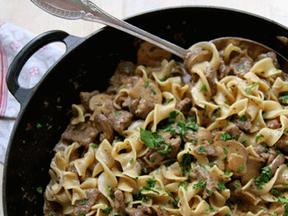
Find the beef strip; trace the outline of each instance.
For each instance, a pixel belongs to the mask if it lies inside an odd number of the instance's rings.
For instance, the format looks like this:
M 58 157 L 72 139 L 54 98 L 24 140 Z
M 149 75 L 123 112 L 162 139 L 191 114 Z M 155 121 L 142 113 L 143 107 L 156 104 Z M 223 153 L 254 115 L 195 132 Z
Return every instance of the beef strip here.
M 213 156 L 217 156 L 217 153 L 215 149 L 212 145 L 208 144 L 203 144 L 205 145 L 199 145 L 194 147 L 193 150 L 196 154 L 201 155 Z
M 272 129 L 276 129 L 280 127 L 281 125 L 280 121 L 277 119 L 269 119 L 271 120 L 267 120 L 266 123 L 267 127 Z
M 207 67 L 205 70 L 205 76 L 209 84 L 211 91 L 211 96 L 214 96 L 215 95 L 217 90 L 217 86 L 215 80 L 217 72 L 216 71 L 213 67 Z
M 230 195 L 231 201 L 231 202 L 236 203 L 241 201 L 247 203 L 251 204 L 255 203 L 256 199 L 256 196 L 253 194 L 247 191 L 244 191 L 242 188 L 241 182 L 238 180 L 234 180 L 227 185 L 231 192 L 231 197 Z
M 250 57 L 243 55 L 245 56 L 240 55 L 233 58 L 231 60 L 229 64 L 224 64 L 226 63 L 222 60 L 220 64 L 219 69 L 218 79 L 221 79 L 230 74 L 233 75 L 235 75 L 241 78 L 248 72 L 249 72 L 252 67 L 254 63 L 254 62 Z
M 168 212 L 162 207 L 158 206 L 159 207 L 152 206 L 151 207 L 157 215 L 158 216 L 169 216 Z
M 133 115 L 130 112 L 122 110 L 118 110 L 118 111 L 113 112 L 108 115 L 108 119 L 110 123 L 110 124 L 113 128 L 113 129 L 119 133 L 122 133 L 132 122 Z
M 276 142 L 275 146 L 282 151 L 284 152 L 282 153 L 288 153 L 288 137 L 286 135 L 282 135 L 282 137 Z
M 195 166 L 194 171 L 190 172 L 189 175 L 192 180 L 192 181 L 196 181 L 194 180 L 197 179 L 200 181 L 205 181 L 206 183 L 205 189 L 203 190 L 202 195 L 203 199 L 205 199 L 210 196 L 211 192 L 210 194 L 208 191 L 213 192 L 216 187 L 216 186 L 219 182 L 219 178 L 218 180 L 217 176 L 211 175 L 209 175 L 206 169 L 198 164 L 198 161 Z
M 140 78 L 130 91 L 129 95 L 126 99 L 122 104 L 123 108 L 129 108 L 129 111 L 134 115 L 139 117 L 143 119 L 145 119 L 149 113 L 150 112 L 154 109 L 156 103 L 158 103 L 162 102 L 160 96 L 161 92 L 158 86 L 155 82 L 151 80 L 144 82 L 144 80 Z
M 85 214 L 89 212 L 91 208 L 95 203 L 98 198 L 98 197 L 100 193 L 98 189 L 84 189 L 84 191 L 86 194 L 86 198 L 83 200 L 77 200 L 75 203 L 75 208 L 73 213 L 72 216 L 77 216 L 82 213 L 83 214 Z
M 254 149 L 257 154 L 259 154 L 259 155 L 263 153 L 267 153 L 267 151 L 268 149 L 262 145 L 260 144 L 256 146 L 255 145 Z
M 85 122 L 74 125 L 70 124 L 65 131 L 62 136 L 62 140 L 64 143 L 67 142 L 70 144 L 71 144 L 74 142 L 80 143 L 79 144 L 87 147 L 89 144 L 89 143 L 93 142 L 99 133 L 99 130 L 98 130 L 90 125 L 92 124 Z
M 144 205 L 142 206 L 137 206 L 137 208 L 127 208 L 125 209 L 126 213 L 130 216 L 149 216 L 153 215 L 153 213 L 151 209 L 150 208 L 150 207 Z
M 182 111 L 180 112 L 184 113 L 184 115 L 188 113 L 189 112 L 192 105 L 191 100 L 190 98 L 186 98 L 177 103 L 176 108 L 176 109 Z
M 125 203 L 125 199 L 124 195 L 122 191 L 118 189 L 116 189 L 114 193 L 115 200 L 114 203 L 114 211 L 118 213 L 119 213 L 124 216 L 126 214 L 125 209 L 126 208 Z
M 264 53 L 257 56 L 256 61 L 259 61 L 265 58 L 271 58 L 275 67 L 278 68 L 280 68 L 280 66 L 278 62 L 276 53 L 275 53 L 271 51 L 271 52 Z
M 139 103 L 136 110 L 135 111 L 135 115 L 140 117 L 144 119 L 146 118 L 149 113 L 153 110 L 155 106 L 155 102 L 148 99 L 141 99 L 140 98 Z M 138 100 L 137 98 L 136 100 Z
M 207 61 L 211 61 L 210 60 L 212 56 L 212 54 L 210 51 L 202 49 L 195 49 L 192 51 L 188 51 L 185 58 L 184 65 L 185 68 L 188 73 L 191 73 L 191 68 L 192 70 L 193 66 L 201 62 Z M 192 80 L 195 81 L 198 79 L 198 76 L 195 76 L 195 73 L 192 73 Z
M 177 138 L 170 138 L 165 140 L 165 145 L 159 146 L 161 147 L 156 147 L 149 149 L 145 156 L 143 158 L 148 167 L 154 167 L 159 165 L 159 163 L 165 159 L 175 158 L 179 150 L 181 143 L 182 142 L 180 137 L 175 137 Z M 165 150 L 165 146 L 166 148 L 168 144 L 169 145 L 168 149 Z
M 145 119 L 149 113 L 153 110 L 155 106 L 155 102 L 151 100 L 147 99 L 132 99 L 129 97 L 122 103 L 123 108 L 128 108 L 131 113 L 135 116 L 137 116 L 143 119 Z
M 242 132 L 238 127 L 234 125 L 231 125 L 229 126 L 223 131 L 229 133 L 233 139 L 239 140 L 238 139 L 239 137 Z
M 130 216 L 169 216 L 169 214 L 163 207 L 157 206 L 153 206 L 149 207 L 144 205 L 142 206 L 137 206 L 137 208 L 127 208 L 125 209 L 127 214 Z
M 252 126 L 252 124 L 250 120 L 248 119 L 244 121 L 245 120 L 239 120 L 239 118 L 235 118 L 232 122 L 240 129 L 244 131 L 249 132 Z
M 44 208 L 43 209 L 45 216 L 56 215 L 60 216 L 64 216 L 64 214 L 62 212 L 62 206 L 57 202 L 49 201 L 45 198 Z
M 182 137 L 185 142 L 195 142 L 200 145 L 201 144 L 205 143 L 209 142 L 208 143 L 212 141 L 213 137 L 212 138 L 212 133 L 207 129 L 203 127 L 198 127 L 198 130 L 196 131 L 189 129 Z
M 278 154 L 280 155 L 277 155 L 273 161 L 268 165 L 270 167 L 272 174 L 273 175 L 274 175 L 276 171 L 279 167 L 280 165 L 284 164 L 285 160 L 285 156 L 282 154 Z

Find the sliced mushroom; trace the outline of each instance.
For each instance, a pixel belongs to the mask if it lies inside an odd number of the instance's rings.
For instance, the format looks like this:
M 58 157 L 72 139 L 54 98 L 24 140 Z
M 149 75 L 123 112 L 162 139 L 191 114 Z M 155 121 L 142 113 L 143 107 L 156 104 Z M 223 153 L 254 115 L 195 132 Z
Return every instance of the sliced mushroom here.
M 282 154 L 278 154 L 280 155 L 277 155 L 275 159 L 268 165 L 270 167 L 272 174 L 273 176 L 280 165 L 284 164 L 285 160 L 285 156 Z
M 265 165 L 265 159 L 261 157 L 255 158 L 257 157 L 249 156 L 248 159 L 247 166 L 247 170 L 246 174 L 242 177 L 241 181 L 244 186 L 249 180 L 250 180 L 256 176 L 260 176 L 261 172 L 260 172 L 262 167 Z
M 211 59 L 212 55 L 212 53 L 207 50 L 200 49 L 196 49 L 192 51 L 190 51 L 188 52 L 185 59 L 184 64 L 185 64 L 185 68 L 189 74 L 193 66 L 197 63 L 203 62 L 205 61 L 209 61 Z
M 99 94 L 101 93 L 97 90 L 96 90 L 92 92 L 80 92 L 80 96 L 79 94 L 81 102 L 88 111 L 89 108 L 89 102 L 92 97 L 98 94 Z
M 213 144 L 215 146 L 221 147 L 226 155 L 227 159 L 227 164 L 226 169 L 232 171 L 235 177 L 240 177 L 244 175 L 247 171 L 248 152 L 247 151 L 245 147 L 240 143 L 236 141 L 223 141 L 221 140 Z
M 105 94 L 98 94 L 94 96 L 90 99 L 89 104 L 89 109 L 92 111 L 94 111 L 104 106 L 105 101 L 112 100 L 112 96 Z M 97 112 L 100 113 L 100 112 L 101 111 Z

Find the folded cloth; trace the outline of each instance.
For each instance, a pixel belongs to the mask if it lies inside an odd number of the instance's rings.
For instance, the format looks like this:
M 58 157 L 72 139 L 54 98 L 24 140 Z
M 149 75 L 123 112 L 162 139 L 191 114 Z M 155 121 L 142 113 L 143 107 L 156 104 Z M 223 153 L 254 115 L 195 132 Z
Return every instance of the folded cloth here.
M 7 88 L 6 81 L 6 74 L 10 63 L 23 46 L 29 42 L 35 35 L 28 31 L 3 20 L 0 20 L 0 162 L 4 163 L 6 149 L 8 144 L 11 132 L 18 113 L 20 109 L 20 106 L 16 99 L 11 95 Z M 40 79 L 48 69 L 62 54 L 64 51 L 50 43 L 39 50 L 27 61 L 22 70 L 19 77 L 19 84 L 23 87 L 30 88 L 37 84 Z

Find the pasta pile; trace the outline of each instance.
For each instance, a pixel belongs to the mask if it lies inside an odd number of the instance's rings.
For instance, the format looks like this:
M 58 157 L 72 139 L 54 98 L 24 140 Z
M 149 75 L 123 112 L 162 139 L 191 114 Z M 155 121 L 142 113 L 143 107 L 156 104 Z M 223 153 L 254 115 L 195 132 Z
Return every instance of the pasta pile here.
M 55 155 L 52 160 L 50 172 L 51 180 L 45 191 L 44 215 L 73 215 L 78 216 L 91 215 L 182 215 L 186 216 L 209 215 L 288 215 L 288 169 L 286 163 L 288 148 L 288 111 L 286 107 L 288 98 L 288 79 L 279 67 L 275 53 L 263 53 L 252 59 L 248 54 L 247 50 L 231 43 L 223 49 L 217 50 L 215 44 L 208 42 L 201 42 L 192 46 L 183 65 L 172 60 L 163 60 L 158 68 L 142 65 L 136 66 L 129 62 L 121 62 L 110 81 L 110 86 L 106 92 L 82 92 L 80 96 L 82 104 L 72 104 L 73 117 L 70 124 L 62 136 L 61 140 L 55 147 Z

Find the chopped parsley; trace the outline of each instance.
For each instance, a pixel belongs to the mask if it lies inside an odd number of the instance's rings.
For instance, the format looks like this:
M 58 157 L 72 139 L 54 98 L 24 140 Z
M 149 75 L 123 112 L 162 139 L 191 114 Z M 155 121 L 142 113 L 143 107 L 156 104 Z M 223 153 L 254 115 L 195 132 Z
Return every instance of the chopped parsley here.
M 165 102 L 168 103 L 174 100 L 174 98 L 168 98 L 170 99 L 166 99 Z
M 288 92 L 284 92 L 286 93 L 282 96 L 281 97 L 283 102 L 286 103 L 287 103 L 288 99 Z
M 205 84 L 204 83 L 200 89 L 200 91 L 207 91 L 207 88 Z
M 260 82 L 257 82 L 255 83 L 251 86 L 246 88 L 246 95 L 249 95 L 250 91 L 255 87 L 260 84 L 258 83 Z
M 152 148 L 159 146 L 161 146 L 162 143 L 164 143 L 164 138 L 156 132 L 153 132 L 140 128 L 140 138 L 142 142 L 144 142 L 147 147 Z
M 280 194 L 278 193 L 280 192 L 276 189 L 271 189 L 271 194 L 276 195 Z
M 243 171 L 242 170 L 246 167 L 244 165 L 240 165 L 238 168 L 237 172 Z
M 42 126 L 39 122 L 36 127 L 39 129 L 43 127 Z
M 121 112 L 120 111 L 116 111 L 115 114 L 115 116 L 117 116 L 121 115 Z
M 159 150 L 157 151 L 161 156 L 165 156 L 167 152 L 168 153 L 171 154 L 172 150 L 170 147 L 171 143 L 170 143 L 166 145 L 165 146 L 163 150 Z
M 108 207 L 106 209 L 102 209 L 101 212 L 106 214 L 110 214 L 110 213 L 113 208 L 112 206 Z
M 287 216 L 288 214 L 288 200 L 284 197 L 286 196 L 281 196 L 279 197 L 278 198 L 278 202 L 281 202 L 285 204 L 285 211 L 283 215 L 283 216 Z
M 268 182 L 269 182 L 272 177 L 272 172 L 270 167 L 268 166 L 264 167 L 262 169 L 261 175 L 253 178 L 254 180 L 254 182 L 258 189 L 263 189 L 263 186 L 262 185 Z
M 206 181 L 202 180 L 201 181 L 193 185 L 193 189 L 197 189 L 201 187 L 202 188 L 204 188 L 206 184 Z
M 90 147 L 94 149 L 98 148 L 99 146 L 95 144 L 90 144 Z
M 85 199 L 81 200 L 81 205 L 85 205 L 86 203 L 87 200 L 88 202 L 88 198 L 83 198 Z
M 264 137 L 264 135 L 260 134 L 256 136 L 255 139 L 256 144 L 257 143 L 259 139 Z
M 244 121 L 248 120 L 248 117 L 245 115 L 243 115 L 240 117 L 239 118 L 240 121 Z
M 237 181 L 235 182 L 235 186 L 234 186 L 229 189 L 233 191 L 234 190 L 235 190 L 240 187 L 240 183 L 241 182 Z
M 152 188 L 156 185 L 157 182 L 158 181 L 150 178 L 146 181 L 146 185 L 142 187 L 144 188 L 142 189 L 145 189 L 147 191 L 152 191 L 159 194 L 160 193 Z
M 224 141 L 231 140 L 232 138 L 231 134 L 227 132 L 224 132 L 224 133 L 220 135 L 220 139 Z
M 193 155 L 189 154 L 187 154 L 187 153 L 182 156 L 182 161 L 180 162 L 180 166 L 183 167 L 188 166 L 192 163 L 193 159 Z
M 244 65 L 242 65 L 238 67 L 237 70 L 238 71 L 240 71 L 244 69 Z
M 41 187 L 39 187 L 36 189 L 38 193 L 42 194 L 43 192 L 43 188 Z
M 147 80 L 144 85 L 146 89 L 149 85 L 149 82 Z
M 272 177 L 272 172 L 270 167 L 268 166 L 262 168 L 261 179 L 260 177 L 261 182 L 265 183 L 269 182 Z
M 178 196 L 176 200 L 169 200 L 168 203 L 173 205 L 173 206 L 175 209 L 178 205 L 180 199 L 179 198 Z
M 170 116 L 168 120 L 170 122 L 171 122 L 175 121 L 177 116 L 179 115 L 179 112 L 178 112 L 174 110 L 175 111 L 171 111 L 169 114 Z
M 204 146 L 200 146 L 200 152 L 203 152 L 201 153 L 206 152 L 206 148 Z
M 206 114 L 207 109 L 207 105 L 205 103 L 204 108 L 202 115 L 203 116 L 207 115 Z
M 222 191 L 224 191 L 226 189 L 225 185 L 221 182 L 217 184 L 219 189 Z

